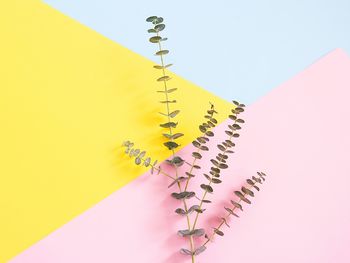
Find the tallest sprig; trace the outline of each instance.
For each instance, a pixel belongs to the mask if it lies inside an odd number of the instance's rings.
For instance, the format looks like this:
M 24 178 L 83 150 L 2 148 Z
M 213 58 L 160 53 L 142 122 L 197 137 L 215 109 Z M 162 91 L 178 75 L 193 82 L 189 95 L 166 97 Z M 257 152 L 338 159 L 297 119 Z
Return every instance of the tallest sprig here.
M 183 176 L 179 177 L 178 168 L 186 162 L 180 157 L 175 155 L 175 149 L 180 146 L 175 140 L 183 136 L 183 133 L 175 133 L 174 130 L 178 124 L 174 119 L 181 111 L 177 109 L 171 111 L 171 105 L 177 102 L 175 99 L 170 98 L 173 92 L 175 92 L 178 88 L 172 88 L 168 86 L 168 83 L 172 78 L 166 74 L 166 69 L 168 68 L 173 64 L 165 64 L 164 56 L 168 54 L 170 50 L 162 49 L 162 43 L 168 39 L 162 37 L 159 33 L 165 29 L 164 19 L 162 17 L 153 16 L 146 18 L 146 21 L 152 23 L 153 27 L 147 31 L 156 35 L 149 38 L 149 41 L 158 45 L 158 51 L 154 54 L 160 57 L 160 65 L 155 65 L 154 68 L 160 70 L 162 74 L 161 76 L 157 78 L 157 81 L 163 83 L 163 90 L 159 90 L 157 91 L 164 94 L 164 100 L 159 102 L 166 105 L 166 112 L 164 113 L 160 112 L 161 115 L 166 116 L 168 122 L 160 124 L 161 127 L 168 129 L 168 133 L 163 133 L 163 135 L 167 140 L 164 144 L 172 153 L 172 158 L 168 161 L 175 169 L 175 178 L 173 182 L 178 187 L 179 193 L 172 193 L 172 197 L 176 199 L 181 200 L 184 206 L 184 209 L 186 216 L 188 231 L 190 231 L 192 226 L 188 212 L 188 206 L 186 200 L 195 196 L 194 192 L 183 191 L 181 181 L 187 180 L 187 178 Z M 195 249 L 194 244 L 194 240 L 192 236 L 190 236 L 189 240 L 192 256 L 192 263 L 194 263 L 194 253 Z
M 175 122 L 175 118 L 180 112 L 180 110 L 171 110 L 171 104 L 175 104 L 176 100 L 171 98 L 171 93 L 175 92 L 178 88 L 169 88 L 168 83 L 171 79 L 171 77 L 167 75 L 165 70 L 173 64 L 165 64 L 164 56 L 168 54 L 169 50 L 162 48 L 161 42 L 167 41 L 167 38 L 163 38 L 159 33 L 165 29 L 164 19 L 162 17 L 152 16 L 148 18 L 147 17 L 146 21 L 152 23 L 153 27 L 147 31 L 150 33 L 154 33 L 155 35 L 149 38 L 149 41 L 158 45 L 158 51 L 154 54 L 160 57 L 160 65 L 155 65 L 154 68 L 161 70 L 161 76 L 156 80 L 163 83 L 163 90 L 157 91 L 164 94 L 164 100 L 159 102 L 166 105 L 166 112 L 160 114 L 167 117 L 167 122 L 159 125 L 163 128 L 167 128 L 168 132 L 162 134 L 167 140 L 164 144 L 169 150 L 173 151 L 180 145 L 174 141 L 184 135 L 181 133 L 175 133 L 174 130 L 177 126 L 178 122 Z M 178 158 L 174 159 L 174 155 L 172 162 L 179 162 Z

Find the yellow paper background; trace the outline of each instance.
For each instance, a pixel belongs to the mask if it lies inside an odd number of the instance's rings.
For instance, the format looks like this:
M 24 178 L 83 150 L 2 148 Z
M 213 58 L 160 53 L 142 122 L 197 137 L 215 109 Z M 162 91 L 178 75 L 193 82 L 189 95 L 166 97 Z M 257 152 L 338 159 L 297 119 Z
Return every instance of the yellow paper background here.
M 147 170 L 135 166 L 121 154 L 120 143 L 126 139 L 131 139 L 157 159 L 165 159 L 169 154 L 161 144 L 161 129 L 158 124 L 165 120 L 156 113 L 163 108 L 157 101 L 163 99 L 161 94 L 154 92 L 162 86 L 154 80 L 160 72 L 152 68 L 153 63 L 106 38 L 38 1 L 12 1 L 2 1 L 0 11 L 1 57 L 0 99 L 0 262 L 6 261 L 84 211 Z M 231 104 L 174 75 L 170 86 L 180 88 L 176 95 L 179 102 L 176 106 L 183 111 L 179 118 L 179 130 L 187 135 L 180 142 L 183 146 L 191 142 L 195 135 L 209 101 L 213 102 L 221 113 L 227 112 Z M 222 114 L 220 121 L 227 115 Z

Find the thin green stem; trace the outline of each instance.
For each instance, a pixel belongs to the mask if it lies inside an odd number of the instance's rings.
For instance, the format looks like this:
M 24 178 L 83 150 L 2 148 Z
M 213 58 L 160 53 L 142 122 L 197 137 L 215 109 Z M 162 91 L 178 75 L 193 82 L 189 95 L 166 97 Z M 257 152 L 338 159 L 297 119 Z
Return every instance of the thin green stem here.
M 167 82 L 165 79 L 164 82 L 163 80 L 165 94 L 167 111 L 167 117 L 169 123 L 170 121 L 170 107 L 168 102 L 169 100 Z M 189 216 L 187 213 L 188 211 L 187 203 L 186 202 L 183 198 L 183 202 L 186 214 L 186 218 L 189 231 L 191 228 L 191 224 Z M 196 262 L 195 261 L 195 256 L 193 255 L 194 249 L 194 243 L 193 238 L 194 237 L 190 236 L 190 244 L 192 255 L 192 263 Z M 163 76 L 166 76 L 165 70 L 164 66 L 165 66 L 164 60 L 162 54 L 160 54 L 161 63 Z M 175 179 L 178 180 L 178 168 L 179 167 L 175 166 Z M 181 182 L 177 181 L 177 184 L 180 192 L 182 192 Z M 170 136 L 172 136 L 173 135 L 171 126 L 170 128 L 169 126 L 169 132 Z M 159 49 L 161 52 L 162 48 L 160 41 L 158 43 Z M 175 157 L 175 152 L 173 148 L 172 151 L 172 157 Z M 157 31 L 157 36 L 159 36 L 159 34 Z M 173 138 L 171 137 L 171 141 L 173 141 Z
M 194 168 L 195 162 L 196 164 L 197 159 L 195 156 L 194 159 L 191 165 L 191 167 L 189 171 L 189 174 L 191 174 Z M 190 175 L 186 181 L 186 183 L 184 191 L 186 191 L 188 187 L 189 183 L 189 182 L 191 179 Z M 210 112 L 210 117 L 213 117 L 214 112 L 212 112 L 211 114 Z M 198 148 L 197 153 L 199 153 L 202 151 L 199 149 Z M 202 132 L 202 136 L 205 135 L 205 132 Z
M 203 196 L 202 196 L 199 206 L 199 210 L 198 208 L 199 212 L 202 208 L 203 202 L 204 199 L 205 201 L 205 198 L 208 192 L 208 190 L 207 188 L 204 192 Z M 194 230 L 196 226 L 200 213 L 198 212 L 196 212 L 196 216 L 192 227 L 192 230 Z M 223 153 L 224 155 L 227 152 L 228 148 L 227 146 Z M 233 136 L 234 135 L 230 135 L 229 137 L 229 141 L 231 141 L 231 140 Z M 210 179 L 209 186 L 210 186 L 212 182 Z M 213 179 L 213 175 L 212 174 L 211 179 Z M 235 114 L 235 115 L 237 119 L 237 114 Z M 236 120 L 233 122 L 236 123 Z
M 198 211 L 199 210 L 203 209 L 202 208 L 203 202 L 204 199 L 205 201 L 205 198 L 208 192 L 208 190 L 205 190 L 200 202 Z M 198 212 L 196 212 L 196 215 L 195 220 L 192 227 L 192 230 L 194 230 L 198 220 L 200 213 Z M 223 153 L 224 155 L 228 149 L 227 147 Z M 209 186 L 210 186 L 212 182 L 210 179 Z M 230 136 L 229 139 L 230 141 L 232 138 L 232 136 Z M 212 180 L 214 176 L 212 174 L 211 178 Z
M 222 219 L 221 223 L 216 228 L 217 230 L 221 230 L 220 229 L 226 221 L 231 215 L 231 213 L 227 213 L 229 214 L 225 216 L 224 219 Z M 215 236 L 216 232 L 214 230 L 213 233 L 209 236 L 207 240 L 203 245 L 204 246 Z M 249 190 L 254 187 L 254 185 L 257 183 L 255 182 L 254 184 L 249 186 L 248 188 Z M 234 212 L 237 208 L 235 205 L 231 210 Z M 241 197 L 237 203 L 239 203 L 237 204 L 241 203 L 242 199 Z M 248 194 L 246 194 L 244 192 L 243 197 L 244 197 Z

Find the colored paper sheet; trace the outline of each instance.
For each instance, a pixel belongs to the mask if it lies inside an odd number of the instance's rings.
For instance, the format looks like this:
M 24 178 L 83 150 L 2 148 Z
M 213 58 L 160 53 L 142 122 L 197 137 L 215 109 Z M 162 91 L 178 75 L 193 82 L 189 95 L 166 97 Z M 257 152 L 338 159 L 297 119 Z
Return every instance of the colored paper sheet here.
M 117 154 L 116 150 L 125 139 L 132 139 L 152 156 L 161 160 L 167 157 L 170 152 L 164 151 L 159 124 L 165 120 L 157 113 L 165 109 L 159 102 L 165 96 L 155 91 L 162 87 L 160 82 L 154 81 L 161 73 L 152 67 L 154 63 L 132 52 L 62 14 L 40 1 L 14 1 L 2 2 L 0 10 L 1 61 L 0 96 L 0 214 L 0 263 L 9 259 L 67 222 L 127 183 L 146 171 L 120 162 L 121 155 Z M 173 79 L 170 83 L 181 91 L 181 98 L 175 97 L 178 101 L 176 105 L 184 111 L 177 120 L 182 130 L 187 136 L 179 141 L 182 145 L 188 144 L 197 133 L 195 120 L 201 117 L 210 101 L 217 104 L 219 110 L 229 109 L 229 103 L 169 72 Z M 145 45 L 153 45 L 145 39 Z
M 248 104 L 252 103 L 336 48 L 341 47 L 350 52 L 350 2 L 346 0 L 252 0 L 248 1 L 232 0 L 216 0 L 186 1 L 174 1 L 150 0 L 146 1 L 132 0 L 125 1 L 107 0 L 43 0 L 48 4 L 109 38 L 150 59 L 155 59 L 144 42 L 148 27 L 145 18 L 151 15 L 164 16 L 166 27 L 165 33 L 174 49 L 173 59 L 176 65 L 175 72 L 189 80 L 225 99 L 231 100 L 233 95 Z
M 198 257 L 199 263 L 226 262 L 241 262 L 328 263 L 332 262 L 345 263 L 350 262 L 350 252 L 348 248 L 350 241 L 349 168 L 350 126 L 347 121 L 350 111 L 348 106 L 350 79 L 350 58 L 341 50 L 336 50 L 315 64 L 247 108 L 242 135 L 236 142 L 235 154 L 229 158 L 231 167 L 223 172 L 224 184 L 216 185 L 211 199 L 213 203 L 206 206 L 207 210 L 200 218 L 199 225 L 209 231 L 225 213 L 224 206 L 229 206 L 229 200 L 234 198 L 233 192 L 258 170 L 266 171 L 268 179 L 253 199 L 253 206 L 246 205 L 240 218 L 230 220 L 231 228 L 224 228 L 225 236 L 217 238 L 208 247 L 206 252 Z M 177 252 L 182 247 L 188 247 L 187 241 L 176 235 L 176 231 L 186 227 L 185 220 L 173 213 L 180 204 L 169 196 L 177 188 L 167 189 L 169 181 L 166 177 L 145 174 L 124 187 L 13 259 L 11 263 L 114 262 L 165 262 L 170 263 L 187 262 L 185 257 Z M 217 143 L 224 138 L 227 121 L 215 129 L 216 139 L 210 142 L 210 155 L 200 161 L 203 170 L 207 171 L 210 166 L 209 159 L 214 157 Z M 200 192 L 198 184 L 206 179 L 198 172 L 190 187 Z M 179 153 L 189 160 L 193 148 L 190 144 Z M 133 166 L 132 162 L 123 159 L 123 167 Z

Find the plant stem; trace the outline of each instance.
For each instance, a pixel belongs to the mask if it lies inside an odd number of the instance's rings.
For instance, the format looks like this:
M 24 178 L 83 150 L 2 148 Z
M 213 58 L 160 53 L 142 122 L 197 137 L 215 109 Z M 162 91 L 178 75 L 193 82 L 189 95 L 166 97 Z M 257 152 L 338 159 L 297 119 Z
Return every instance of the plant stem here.
M 168 96 L 168 92 L 167 84 L 166 80 L 163 81 L 164 85 L 164 88 L 166 99 L 167 114 L 168 122 L 170 122 L 170 115 L 169 117 L 170 111 L 170 107 L 168 101 L 169 101 Z M 186 202 L 183 198 L 183 202 L 186 214 L 186 218 L 189 231 L 191 228 L 191 224 L 189 216 L 187 213 L 188 211 L 187 203 Z M 194 237 L 190 236 L 190 244 L 192 255 L 192 263 L 196 262 L 195 261 L 195 257 L 193 253 L 194 251 L 194 243 L 193 238 Z M 163 55 L 161 54 L 160 56 L 163 76 L 166 76 L 165 72 Z M 175 175 L 176 173 L 175 179 L 177 180 L 178 178 L 178 168 L 175 164 Z M 178 180 L 177 183 L 180 192 L 182 192 L 182 189 L 181 184 Z M 173 135 L 171 126 L 170 128 L 169 126 L 169 133 L 171 137 Z M 162 49 L 160 41 L 158 42 L 159 50 L 161 51 Z M 172 151 L 172 157 L 175 157 L 175 152 L 173 148 Z M 157 31 L 157 36 L 159 36 L 159 34 Z M 173 138 L 171 138 L 171 141 L 173 141 Z
M 191 174 L 194 168 L 195 162 L 196 164 L 197 159 L 195 156 L 194 159 L 191 165 L 191 167 L 189 171 L 189 174 Z M 185 188 L 184 191 L 186 191 L 188 187 L 189 183 L 189 182 L 191 179 L 191 177 L 189 176 L 186 182 Z M 211 114 L 210 112 L 210 117 L 213 117 L 214 112 L 212 112 Z M 199 149 L 198 148 L 197 153 L 199 153 L 202 151 Z M 206 133 L 204 132 L 203 131 L 201 135 L 203 136 Z
M 216 229 L 219 230 L 220 230 L 220 229 L 228 218 L 230 217 L 231 213 L 228 213 L 221 222 Z M 215 236 L 216 232 L 214 230 L 213 232 L 207 240 L 203 245 L 203 246 L 205 245 Z M 255 181 L 254 184 L 249 186 L 248 188 L 249 190 L 254 187 L 254 186 L 256 183 Z M 232 211 L 235 211 L 237 208 L 235 205 L 232 209 Z M 241 197 L 237 203 L 239 203 L 243 200 L 242 199 Z M 244 197 L 248 194 L 246 194 L 244 192 L 243 197 Z
M 199 206 L 199 210 L 201 210 L 203 204 L 203 200 L 204 200 L 208 192 L 208 188 L 204 193 L 201 199 Z M 193 224 L 192 230 L 194 230 L 198 220 L 200 214 L 199 212 L 195 212 L 197 213 Z M 224 155 L 227 152 L 228 148 L 227 146 L 225 150 L 223 153 Z M 231 141 L 231 140 L 233 136 L 234 135 L 230 135 L 228 140 Z M 210 186 L 212 182 L 210 179 L 209 186 Z M 214 176 L 212 174 L 211 178 L 212 180 Z M 237 114 L 235 114 L 236 118 L 237 120 Z M 236 119 L 234 122 L 235 125 L 236 121 Z
M 208 190 L 205 190 L 205 191 L 201 199 L 199 206 L 199 210 L 201 209 L 203 204 L 203 200 L 204 200 L 208 192 Z M 195 212 L 197 213 L 195 219 L 195 221 L 194 221 L 192 230 L 194 230 L 198 220 L 200 214 L 199 212 Z M 223 153 L 224 155 L 228 149 L 227 147 Z M 211 185 L 212 181 L 210 181 L 209 183 L 209 187 Z M 232 136 L 230 136 L 229 139 L 230 141 L 232 138 Z M 211 178 L 212 180 L 214 176 L 212 174 Z

